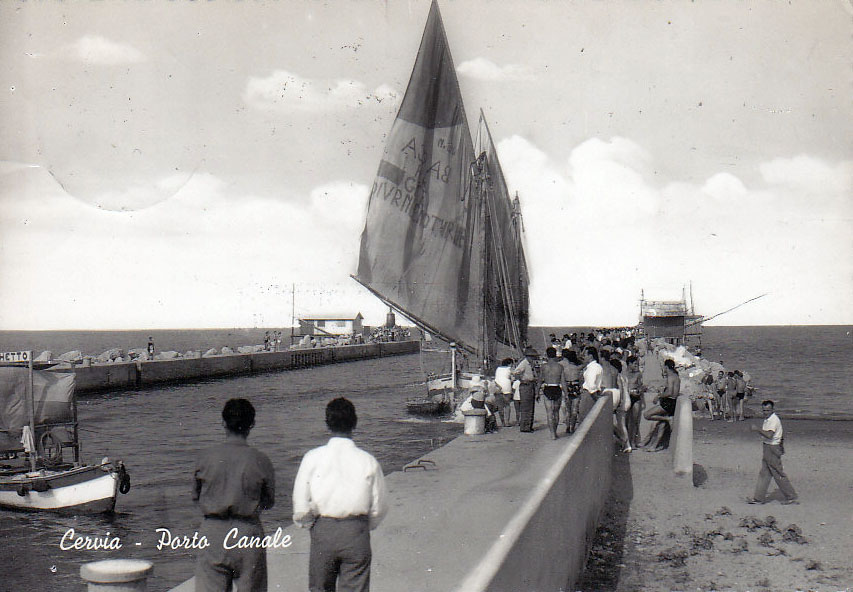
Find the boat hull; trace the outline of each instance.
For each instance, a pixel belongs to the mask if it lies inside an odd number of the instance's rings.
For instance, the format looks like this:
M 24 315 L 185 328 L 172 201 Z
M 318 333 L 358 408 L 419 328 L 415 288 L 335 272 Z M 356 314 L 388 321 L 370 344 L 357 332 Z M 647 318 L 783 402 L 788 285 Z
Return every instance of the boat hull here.
M 43 471 L 36 475 L 32 473 L 7 477 L 0 477 L 0 508 L 27 511 L 50 511 L 68 513 L 100 513 L 114 511 L 119 481 L 117 473 L 111 470 L 105 470 L 100 466 L 85 466 L 62 471 Z
M 406 408 L 409 413 L 419 415 L 440 415 L 448 413 L 452 410 L 452 405 L 449 400 L 431 401 L 433 400 L 424 400 L 420 401 L 416 400 L 412 400 L 406 402 Z
M 423 398 L 410 399 L 406 401 L 406 407 L 409 414 L 424 415 L 440 415 L 452 413 L 464 397 L 474 380 L 475 374 L 464 372 L 457 375 L 456 386 L 454 390 L 452 377 L 449 373 L 432 379 L 427 382 L 427 396 Z

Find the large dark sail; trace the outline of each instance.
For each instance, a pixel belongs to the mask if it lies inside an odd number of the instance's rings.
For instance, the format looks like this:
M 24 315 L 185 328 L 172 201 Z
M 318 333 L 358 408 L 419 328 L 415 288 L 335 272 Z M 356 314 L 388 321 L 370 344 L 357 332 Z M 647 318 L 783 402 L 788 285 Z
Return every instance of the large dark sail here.
M 487 369 L 507 351 L 499 351 L 499 343 L 518 351 L 527 338 L 528 306 L 528 275 L 521 238 L 518 202 L 511 200 L 485 120 L 481 117 L 477 152 L 475 152 L 451 55 L 437 5 L 433 0 L 410 81 L 389 137 L 370 195 L 356 279 L 378 297 L 438 337 L 458 344 Z
M 480 176 L 485 207 L 487 257 L 486 310 L 487 326 L 493 341 L 519 350 L 526 341 L 529 317 L 529 279 L 523 244 L 519 202 L 511 198 L 500 164 L 492 137 L 484 116 L 481 111 L 477 137 L 477 148 L 481 171 Z M 489 351 L 489 357 L 494 357 L 499 352 Z
M 437 4 L 433 2 L 412 74 L 398 114 L 388 137 L 383 157 L 370 194 L 366 223 L 362 235 L 357 280 L 385 301 L 419 324 L 446 340 L 455 342 L 481 359 L 484 340 L 483 305 L 483 228 L 481 199 L 471 191 L 471 166 L 474 161 L 473 146 L 456 74 Z

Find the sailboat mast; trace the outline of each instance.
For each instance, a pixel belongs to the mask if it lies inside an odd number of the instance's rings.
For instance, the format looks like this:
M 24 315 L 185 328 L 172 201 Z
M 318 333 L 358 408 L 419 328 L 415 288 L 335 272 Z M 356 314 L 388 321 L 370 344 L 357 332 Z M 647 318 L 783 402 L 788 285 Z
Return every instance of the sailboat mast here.
M 31 451 L 30 458 L 31 471 L 36 471 L 36 462 L 37 448 L 35 442 L 36 436 L 35 429 L 34 398 L 34 391 L 33 358 L 32 351 L 26 351 L 28 370 L 27 395 L 29 418 L 29 425 L 32 437 L 34 449 Z
M 482 221 L 477 231 L 481 239 L 481 243 L 484 247 L 481 252 L 480 263 L 480 276 L 482 280 L 482 296 L 478 347 L 479 361 L 483 372 L 488 372 L 490 368 L 491 356 L 489 349 L 490 338 L 489 331 L 491 324 L 489 316 L 492 281 L 491 267 L 489 258 L 491 253 L 489 247 L 491 238 L 489 209 L 487 205 L 488 195 L 488 167 L 486 151 L 482 151 L 482 144 L 478 139 L 476 149 L 481 151 L 472 165 L 472 173 L 471 177 L 473 186 L 471 198 L 477 200 L 478 218 Z
M 293 338 L 296 324 L 295 313 L 295 281 L 292 285 L 292 312 L 290 332 L 291 346 L 295 342 Z

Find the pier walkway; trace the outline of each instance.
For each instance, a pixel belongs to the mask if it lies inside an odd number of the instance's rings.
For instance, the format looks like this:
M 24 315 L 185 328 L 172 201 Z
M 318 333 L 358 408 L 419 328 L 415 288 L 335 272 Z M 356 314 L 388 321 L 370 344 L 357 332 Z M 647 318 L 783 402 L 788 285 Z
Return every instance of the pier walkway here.
M 426 467 L 394 472 L 386 476 L 391 506 L 387 517 L 372 534 L 373 561 L 371 587 L 374 592 L 477 590 L 558 589 L 572 584 L 562 579 L 555 587 L 553 578 L 574 578 L 582 568 L 583 556 L 608 492 L 612 451 L 610 407 L 604 400 L 574 435 L 552 440 L 545 424 L 544 404 L 537 404 L 535 433 L 520 433 L 517 427 L 501 428 L 497 433 L 478 436 L 462 436 L 423 457 Z M 268 551 L 269 590 L 307 591 L 309 532 L 292 526 L 285 530 L 293 538 L 291 547 Z M 192 580 L 174 589 L 179 592 L 193 591 Z M 570 570 L 574 576 L 555 574 L 554 561 L 560 563 L 556 570 Z M 516 564 L 530 566 L 519 570 Z

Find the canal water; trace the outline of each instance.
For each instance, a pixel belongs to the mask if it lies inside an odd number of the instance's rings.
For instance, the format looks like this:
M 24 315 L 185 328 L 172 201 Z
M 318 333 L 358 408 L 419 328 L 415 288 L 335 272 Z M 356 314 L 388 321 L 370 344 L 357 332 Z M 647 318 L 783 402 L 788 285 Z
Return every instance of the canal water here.
M 404 399 L 423 393 L 421 356 L 409 355 L 284 372 L 208 381 L 193 384 L 81 397 L 79 408 L 84 459 L 95 462 L 106 455 L 126 462 L 134 484 L 128 496 L 120 496 L 114 516 L 70 517 L 0 511 L 0 590 L 83 590 L 78 570 L 82 562 L 112 557 L 148 558 L 156 567 L 148 589 L 165 590 L 192 575 L 193 551 L 156 550 L 157 528 L 168 528 L 172 533 L 192 535 L 201 519 L 191 499 L 193 461 L 199 451 L 224 437 L 219 413 L 226 399 L 247 396 L 259 412 L 249 441 L 269 454 L 277 471 L 277 503 L 263 518 L 267 532 L 290 525 L 290 493 L 300 458 L 306 451 L 325 442 L 324 407 L 329 399 L 342 395 L 353 399 L 360 417 L 355 440 L 379 459 L 386 473 L 401 469 L 404 465 L 461 433 L 461 424 L 411 418 L 405 414 Z M 785 326 L 777 327 L 706 327 L 703 339 L 704 357 L 750 373 L 758 390 L 756 401 L 772 397 L 782 418 L 853 419 L 850 407 L 853 379 L 853 329 L 849 326 Z M 23 349 L 65 351 L 76 348 L 95 355 L 111 347 L 134 347 L 144 343 L 150 332 L 42 332 L 0 331 L 0 351 Z M 160 331 L 153 334 L 161 349 L 187 350 L 263 342 L 263 330 Z M 61 551 L 60 540 L 69 527 L 87 536 L 119 536 L 124 547 L 119 551 Z M 541 349 L 549 333 L 563 334 L 580 328 L 540 327 L 530 329 L 531 342 Z M 436 359 L 425 359 L 427 369 L 436 369 Z
M 81 397 L 79 411 L 84 459 L 92 463 L 106 456 L 126 462 L 133 483 L 129 494 L 119 496 L 115 515 L 70 517 L 0 511 L 0 563 L 4 577 L 0 590 L 83 590 L 78 568 L 86 561 L 122 557 L 152 560 L 155 568 L 148 590 L 165 590 L 192 576 L 194 550 L 157 550 L 158 528 L 168 528 L 173 535 L 192 535 L 200 523 L 200 515 L 191 498 L 193 462 L 198 452 L 224 438 L 220 410 L 229 397 L 247 397 L 257 409 L 256 425 L 248 441 L 269 454 L 276 471 L 276 506 L 262 515 L 267 532 L 291 525 L 291 489 L 300 459 L 307 450 L 325 443 L 328 437 L 324 423 L 325 404 L 334 397 L 345 396 L 354 401 L 359 419 L 354 441 L 377 457 L 387 475 L 460 434 L 461 424 L 413 418 L 405 413 L 405 399 L 423 393 L 419 355 L 408 355 L 306 369 L 142 390 Z M 60 547 L 62 536 L 72 527 L 77 535 L 120 537 L 122 548 L 117 551 L 63 551 Z

